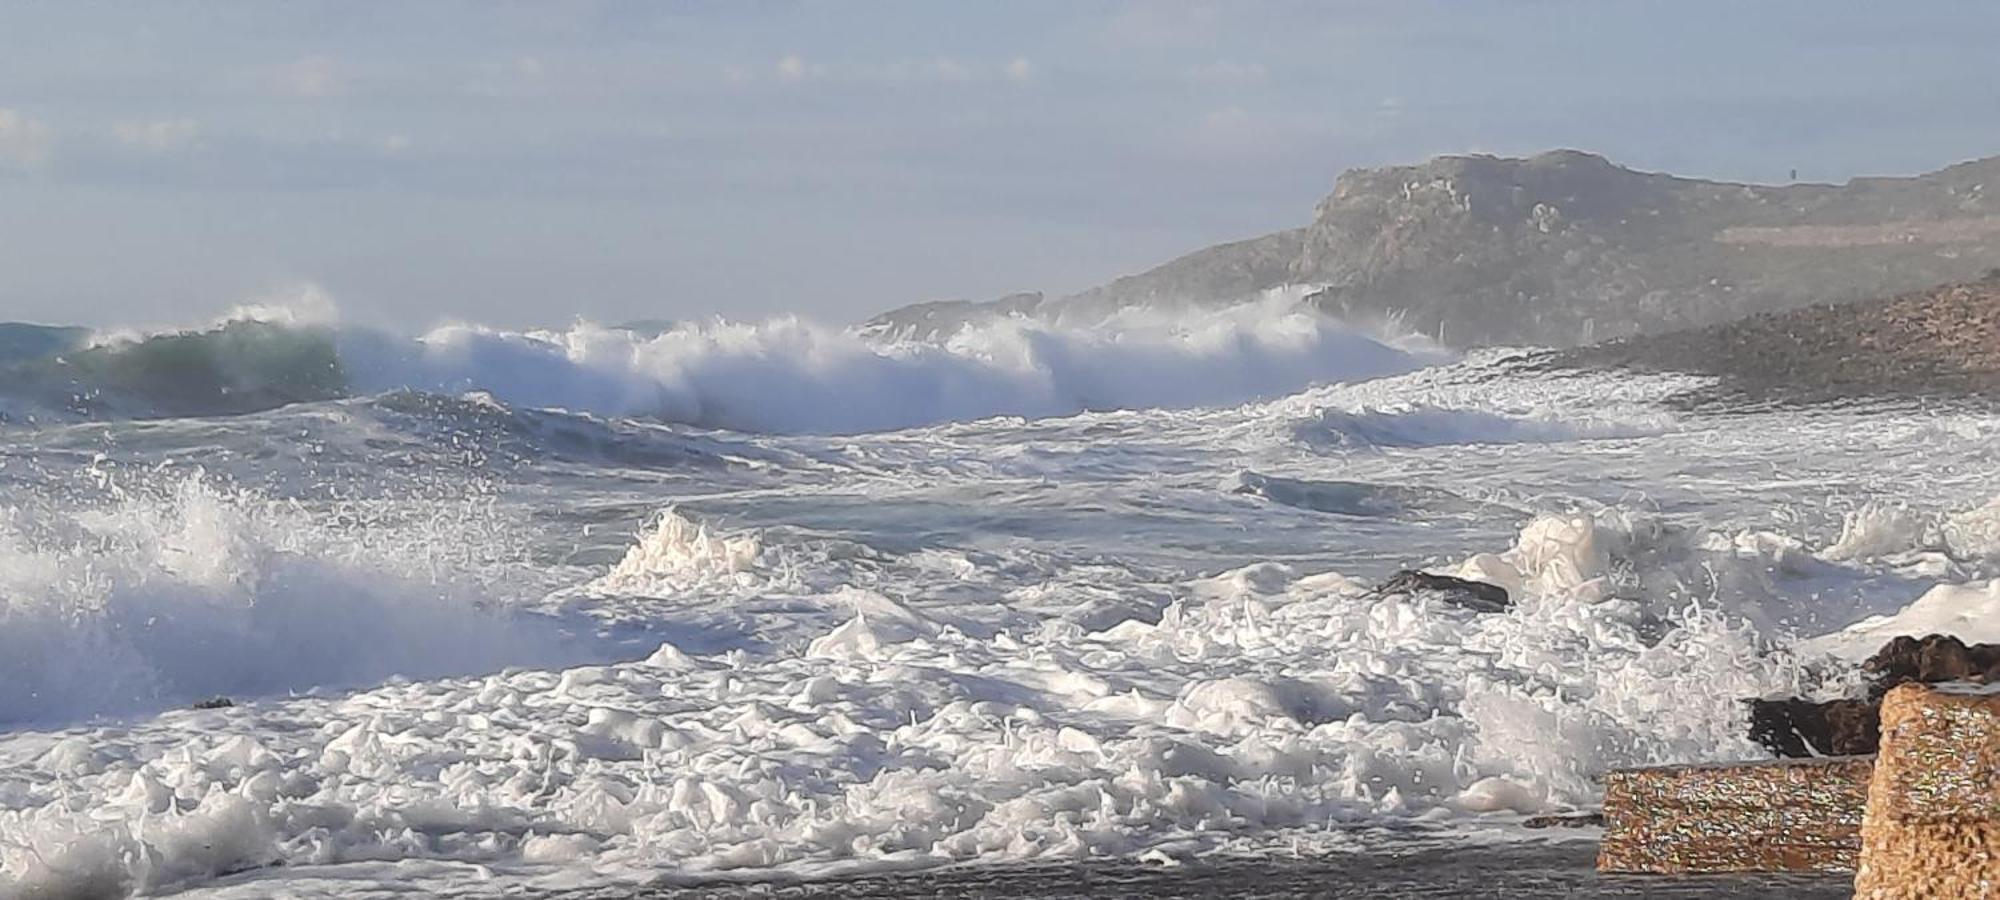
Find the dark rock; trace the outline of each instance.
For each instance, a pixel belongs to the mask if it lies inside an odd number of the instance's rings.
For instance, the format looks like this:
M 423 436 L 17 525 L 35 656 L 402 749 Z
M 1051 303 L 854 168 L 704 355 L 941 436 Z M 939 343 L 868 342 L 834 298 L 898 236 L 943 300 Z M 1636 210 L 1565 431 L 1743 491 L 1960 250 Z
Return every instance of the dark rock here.
M 1934 634 L 1919 639 L 1906 636 L 1896 637 L 1864 663 L 1863 670 L 1871 677 L 1870 696 L 1878 699 L 1893 687 L 1907 682 L 1937 683 L 1951 681 L 1985 681 L 2000 668 L 2000 644 L 1977 644 L 1968 646 L 1956 637 Z
M 1481 613 L 1505 612 L 1512 605 L 1508 591 L 1499 586 L 1450 576 L 1438 575 L 1415 570 L 1403 570 L 1377 588 L 1375 594 L 1404 594 L 1427 593 L 1436 595 L 1446 602 Z
M 190 708 L 198 710 L 209 710 L 235 707 L 234 701 L 225 696 L 217 696 L 195 702 Z
M 1523 827 L 1532 829 L 1601 827 L 1606 823 L 1603 812 L 1587 812 L 1583 813 L 1541 815 L 1528 818 L 1522 822 Z
M 1781 757 L 1798 758 L 1871 754 L 1876 752 L 1879 738 L 1879 700 L 1842 699 L 1818 703 L 1797 698 L 1750 700 L 1750 737 Z
M 1891 640 L 1861 665 L 1869 683 L 1865 698 L 1814 702 L 1796 698 L 1750 700 L 1750 737 L 1781 757 L 1875 754 L 1879 739 L 1879 706 L 1882 698 L 1893 686 L 1913 682 L 1930 684 L 1955 681 L 1983 682 L 2000 680 L 2000 644 L 1967 644 L 1953 636 L 1933 634 L 1920 638 L 1900 636 Z

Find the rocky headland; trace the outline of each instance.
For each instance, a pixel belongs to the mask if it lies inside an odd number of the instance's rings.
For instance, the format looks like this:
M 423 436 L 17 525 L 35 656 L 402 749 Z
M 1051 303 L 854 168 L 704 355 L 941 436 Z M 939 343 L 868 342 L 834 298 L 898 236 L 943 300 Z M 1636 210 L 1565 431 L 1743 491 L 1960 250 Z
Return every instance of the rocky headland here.
M 1134 306 L 1174 308 L 1225 305 L 1283 285 L 1314 285 L 1309 303 L 1352 320 L 1393 322 L 1459 347 L 1502 345 L 1568 347 L 1719 324 L 1749 315 L 1880 297 L 1976 278 L 2000 262 L 2000 157 L 1972 161 L 1915 177 L 1858 178 L 1843 184 L 1753 185 L 1635 171 L 1588 153 L 1562 149 L 1527 158 L 1447 155 L 1416 165 L 1351 170 L 1341 175 L 1306 225 L 1195 251 L 1144 272 L 1062 298 L 1022 293 L 991 302 L 944 301 L 907 307 L 879 315 L 866 326 L 876 332 L 938 337 L 985 317 L 1016 314 L 1086 321 Z

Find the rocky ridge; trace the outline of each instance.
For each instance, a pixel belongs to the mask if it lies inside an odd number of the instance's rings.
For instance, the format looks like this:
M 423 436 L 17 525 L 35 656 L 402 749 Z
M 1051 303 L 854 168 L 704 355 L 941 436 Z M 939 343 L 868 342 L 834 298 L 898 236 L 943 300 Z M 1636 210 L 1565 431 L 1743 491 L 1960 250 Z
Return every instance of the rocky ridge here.
M 868 324 L 879 332 L 938 336 L 989 315 L 1013 314 L 1086 319 L 1131 306 L 1208 306 L 1235 302 L 1290 283 L 1321 286 L 1310 302 L 1338 315 L 1364 321 L 1388 319 L 1456 346 L 1506 345 L 1575 346 L 1625 336 L 1707 326 L 1755 313 L 1882 296 L 1975 277 L 2000 262 L 2000 156 L 1913 177 L 1855 179 L 1845 184 L 1751 185 L 1634 171 L 1587 153 L 1561 149 L 1525 159 L 1446 155 L 1417 165 L 1351 170 L 1341 175 L 1306 226 L 1202 249 L 1146 271 L 1067 297 L 925 304 L 884 313 Z

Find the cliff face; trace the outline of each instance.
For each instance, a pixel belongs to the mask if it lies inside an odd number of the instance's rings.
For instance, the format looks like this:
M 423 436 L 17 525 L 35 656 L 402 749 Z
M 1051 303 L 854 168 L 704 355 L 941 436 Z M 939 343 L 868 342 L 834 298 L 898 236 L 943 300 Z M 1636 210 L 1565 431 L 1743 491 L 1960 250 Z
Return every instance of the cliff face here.
M 2000 158 L 1975 161 L 1919 177 L 1858 179 L 1845 185 L 1754 186 L 1631 171 L 1588 153 L 1557 151 L 1525 159 L 1444 156 L 1419 165 L 1347 171 L 1305 227 L 1205 249 L 1092 290 L 1011 310 L 1055 317 L 1091 317 L 1132 305 L 1223 305 L 1287 283 L 1324 284 L 1312 301 L 1333 312 L 1362 320 L 1389 317 L 1455 345 L 1527 344 L 1565 346 L 1710 324 L 1813 303 L 1862 299 L 1974 278 L 2000 263 Z M 988 304 L 962 304 L 952 310 L 957 323 L 989 313 Z M 910 316 L 901 310 L 877 318 L 886 328 Z
M 1561 151 L 1522 160 L 1470 157 L 1438 159 L 1420 166 L 1349 172 L 1319 207 L 1291 273 L 1294 280 L 1328 284 L 1316 300 L 1336 312 L 1370 314 L 1400 311 L 1406 324 L 1456 344 L 1520 343 L 1564 346 L 1717 323 L 1750 314 L 1888 294 L 1976 276 L 2000 261 L 2000 159 L 1980 161 L 1918 178 L 1858 180 L 1847 185 L 1750 186 L 1629 171 L 1589 154 Z

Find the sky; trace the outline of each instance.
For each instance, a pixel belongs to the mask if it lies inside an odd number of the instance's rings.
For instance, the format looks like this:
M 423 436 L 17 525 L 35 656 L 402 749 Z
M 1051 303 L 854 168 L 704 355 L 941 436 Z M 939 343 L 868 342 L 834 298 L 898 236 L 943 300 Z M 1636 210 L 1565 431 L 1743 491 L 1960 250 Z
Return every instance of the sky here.
M 1115 2 L 1108 0 L 769 2 L 50 2 L 0 0 L 0 319 L 131 326 L 199 322 L 239 304 L 317 291 L 353 321 L 409 328 L 466 320 L 505 326 L 793 314 L 840 324 L 913 301 L 1079 290 L 1209 244 L 1303 224 L 1341 170 L 1471 151 L 1523 156 L 1555 147 L 1585 148 L 1637 168 L 1762 183 L 1916 173 L 2000 151 L 2000 85 L 1991 59 L 2000 6 L 1989 2 L 1302 2 Z

